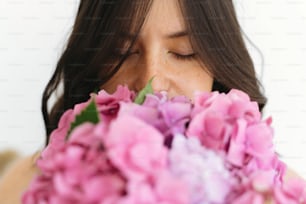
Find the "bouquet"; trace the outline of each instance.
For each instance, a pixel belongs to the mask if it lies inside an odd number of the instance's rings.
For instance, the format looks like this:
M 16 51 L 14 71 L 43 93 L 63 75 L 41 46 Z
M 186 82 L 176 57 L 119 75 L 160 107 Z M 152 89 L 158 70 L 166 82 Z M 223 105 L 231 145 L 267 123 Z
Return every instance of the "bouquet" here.
M 137 95 L 126 87 L 119 85 L 115 93 L 109 94 L 102 89 L 97 93 L 91 93 L 88 101 L 76 105 L 63 114 L 56 129 L 51 133 L 49 145 L 43 150 L 37 164 L 41 172 L 32 182 L 22 197 L 22 204 L 71 204 L 87 203 L 92 204 L 252 204 L 270 203 L 283 204 L 306 203 L 305 182 L 296 178 L 285 182 L 284 177 L 286 166 L 278 157 L 274 150 L 272 121 L 271 117 L 263 120 L 256 102 L 251 101 L 248 95 L 241 91 L 233 89 L 227 94 L 216 92 L 196 92 L 193 102 L 183 96 L 168 98 L 166 92 L 152 92 L 151 80 L 144 89 Z

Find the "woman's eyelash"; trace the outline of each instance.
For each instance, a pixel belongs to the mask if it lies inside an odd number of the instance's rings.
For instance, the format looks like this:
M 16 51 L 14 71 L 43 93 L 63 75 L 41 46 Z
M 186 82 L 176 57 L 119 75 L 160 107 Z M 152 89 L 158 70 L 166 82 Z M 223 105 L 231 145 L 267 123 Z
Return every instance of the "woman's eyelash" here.
M 183 55 L 175 53 L 172 53 L 176 59 L 181 60 L 191 60 L 195 58 L 196 57 L 196 53 L 189 54 L 187 55 Z M 139 51 L 134 51 L 129 52 L 121 53 L 123 52 L 117 52 L 117 55 L 121 57 L 123 57 L 125 55 L 129 56 L 135 54 L 139 53 L 137 52 Z
M 196 57 L 196 53 L 189 54 L 187 55 L 181 55 L 176 53 L 172 53 L 176 59 L 177 58 L 179 60 L 191 60 L 195 58 Z

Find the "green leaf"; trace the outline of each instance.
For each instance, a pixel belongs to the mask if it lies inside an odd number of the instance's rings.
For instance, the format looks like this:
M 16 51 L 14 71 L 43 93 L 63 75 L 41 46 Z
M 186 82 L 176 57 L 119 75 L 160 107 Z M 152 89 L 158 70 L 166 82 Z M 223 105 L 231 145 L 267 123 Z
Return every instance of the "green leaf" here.
M 74 129 L 78 126 L 86 122 L 90 122 L 96 124 L 99 122 L 99 116 L 95 101 L 94 102 L 94 98 L 93 98 L 86 108 L 79 114 L 75 117 L 75 119 L 71 124 L 70 128 L 66 137 L 66 140 L 68 140 L 73 129 Z
M 152 82 L 154 78 L 155 77 L 152 77 L 147 84 L 138 94 L 134 102 L 141 105 L 141 103 L 142 105 L 144 101 L 147 94 L 153 94 L 154 92 L 152 86 Z

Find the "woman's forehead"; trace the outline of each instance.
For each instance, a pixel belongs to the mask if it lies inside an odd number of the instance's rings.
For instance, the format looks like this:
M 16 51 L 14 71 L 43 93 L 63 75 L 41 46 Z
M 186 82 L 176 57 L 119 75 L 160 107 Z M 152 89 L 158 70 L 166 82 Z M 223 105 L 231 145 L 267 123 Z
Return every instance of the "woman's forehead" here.
M 161 36 L 165 37 L 171 35 L 175 33 L 180 33 L 185 32 L 185 26 L 183 16 L 181 11 L 177 0 L 153 0 L 153 3 L 151 7 L 145 22 L 141 30 L 140 35 L 145 35 L 149 33 L 155 33 L 160 35 Z

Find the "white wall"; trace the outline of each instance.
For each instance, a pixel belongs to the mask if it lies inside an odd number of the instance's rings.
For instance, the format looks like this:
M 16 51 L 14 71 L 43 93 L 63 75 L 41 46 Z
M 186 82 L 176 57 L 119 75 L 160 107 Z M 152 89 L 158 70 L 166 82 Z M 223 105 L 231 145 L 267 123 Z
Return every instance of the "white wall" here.
M 266 92 L 269 101 L 265 113 L 265 117 L 272 116 L 275 133 L 275 142 L 277 151 L 283 156 L 283 160 L 306 179 L 306 77 L 306 1 L 302 0 L 289 1 L 287 0 L 249 0 L 251 1 L 236 0 L 236 8 L 238 12 L 238 18 L 246 34 L 255 45 L 259 48 L 263 55 L 264 59 L 264 66 L 261 65 L 262 62 L 257 51 L 248 44 L 257 69 L 258 74 L 262 79 Z
M 41 101 L 41 97 L 44 87 L 51 76 L 69 33 L 71 30 L 74 16 L 75 16 L 79 1 L 75 0 L 54 1 L 38 0 L 29 0 L 25 1 L 11 0 L 0 0 L 0 91 L 1 95 L 0 106 L 0 150 L 9 147 L 16 148 L 22 153 L 28 154 L 34 152 L 38 149 L 43 146 L 44 142 L 43 120 L 40 111 Z
M 0 106 L 0 150 L 7 148 L 14 148 L 24 154 L 30 154 L 44 145 L 44 134 L 42 117 L 40 112 L 41 96 L 43 89 L 52 73 L 69 34 L 78 4 L 78 0 L 53 1 L 35 0 L 19 1 L 15 0 L 0 0 L 0 91 L 1 95 Z M 259 49 L 263 54 L 264 62 L 262 62 L 259 54 L 250 43 L 246 41 L 257 70 L 259 76 L 262 80 L 269 100 L 265 113 L 265 117 L 272 115 L 274 121 L 276 150 L 282 155 L 285 162 L 300 174 L 306 178 L 306 126 L 305 122 L 306 112 L 306 64 L 304 60 L 306 56 L 306 1 L 302 0 L 289 1 L 285 0 L 251 0 L 247 1 L 235 0 L 239 20 L 247 36 Z

